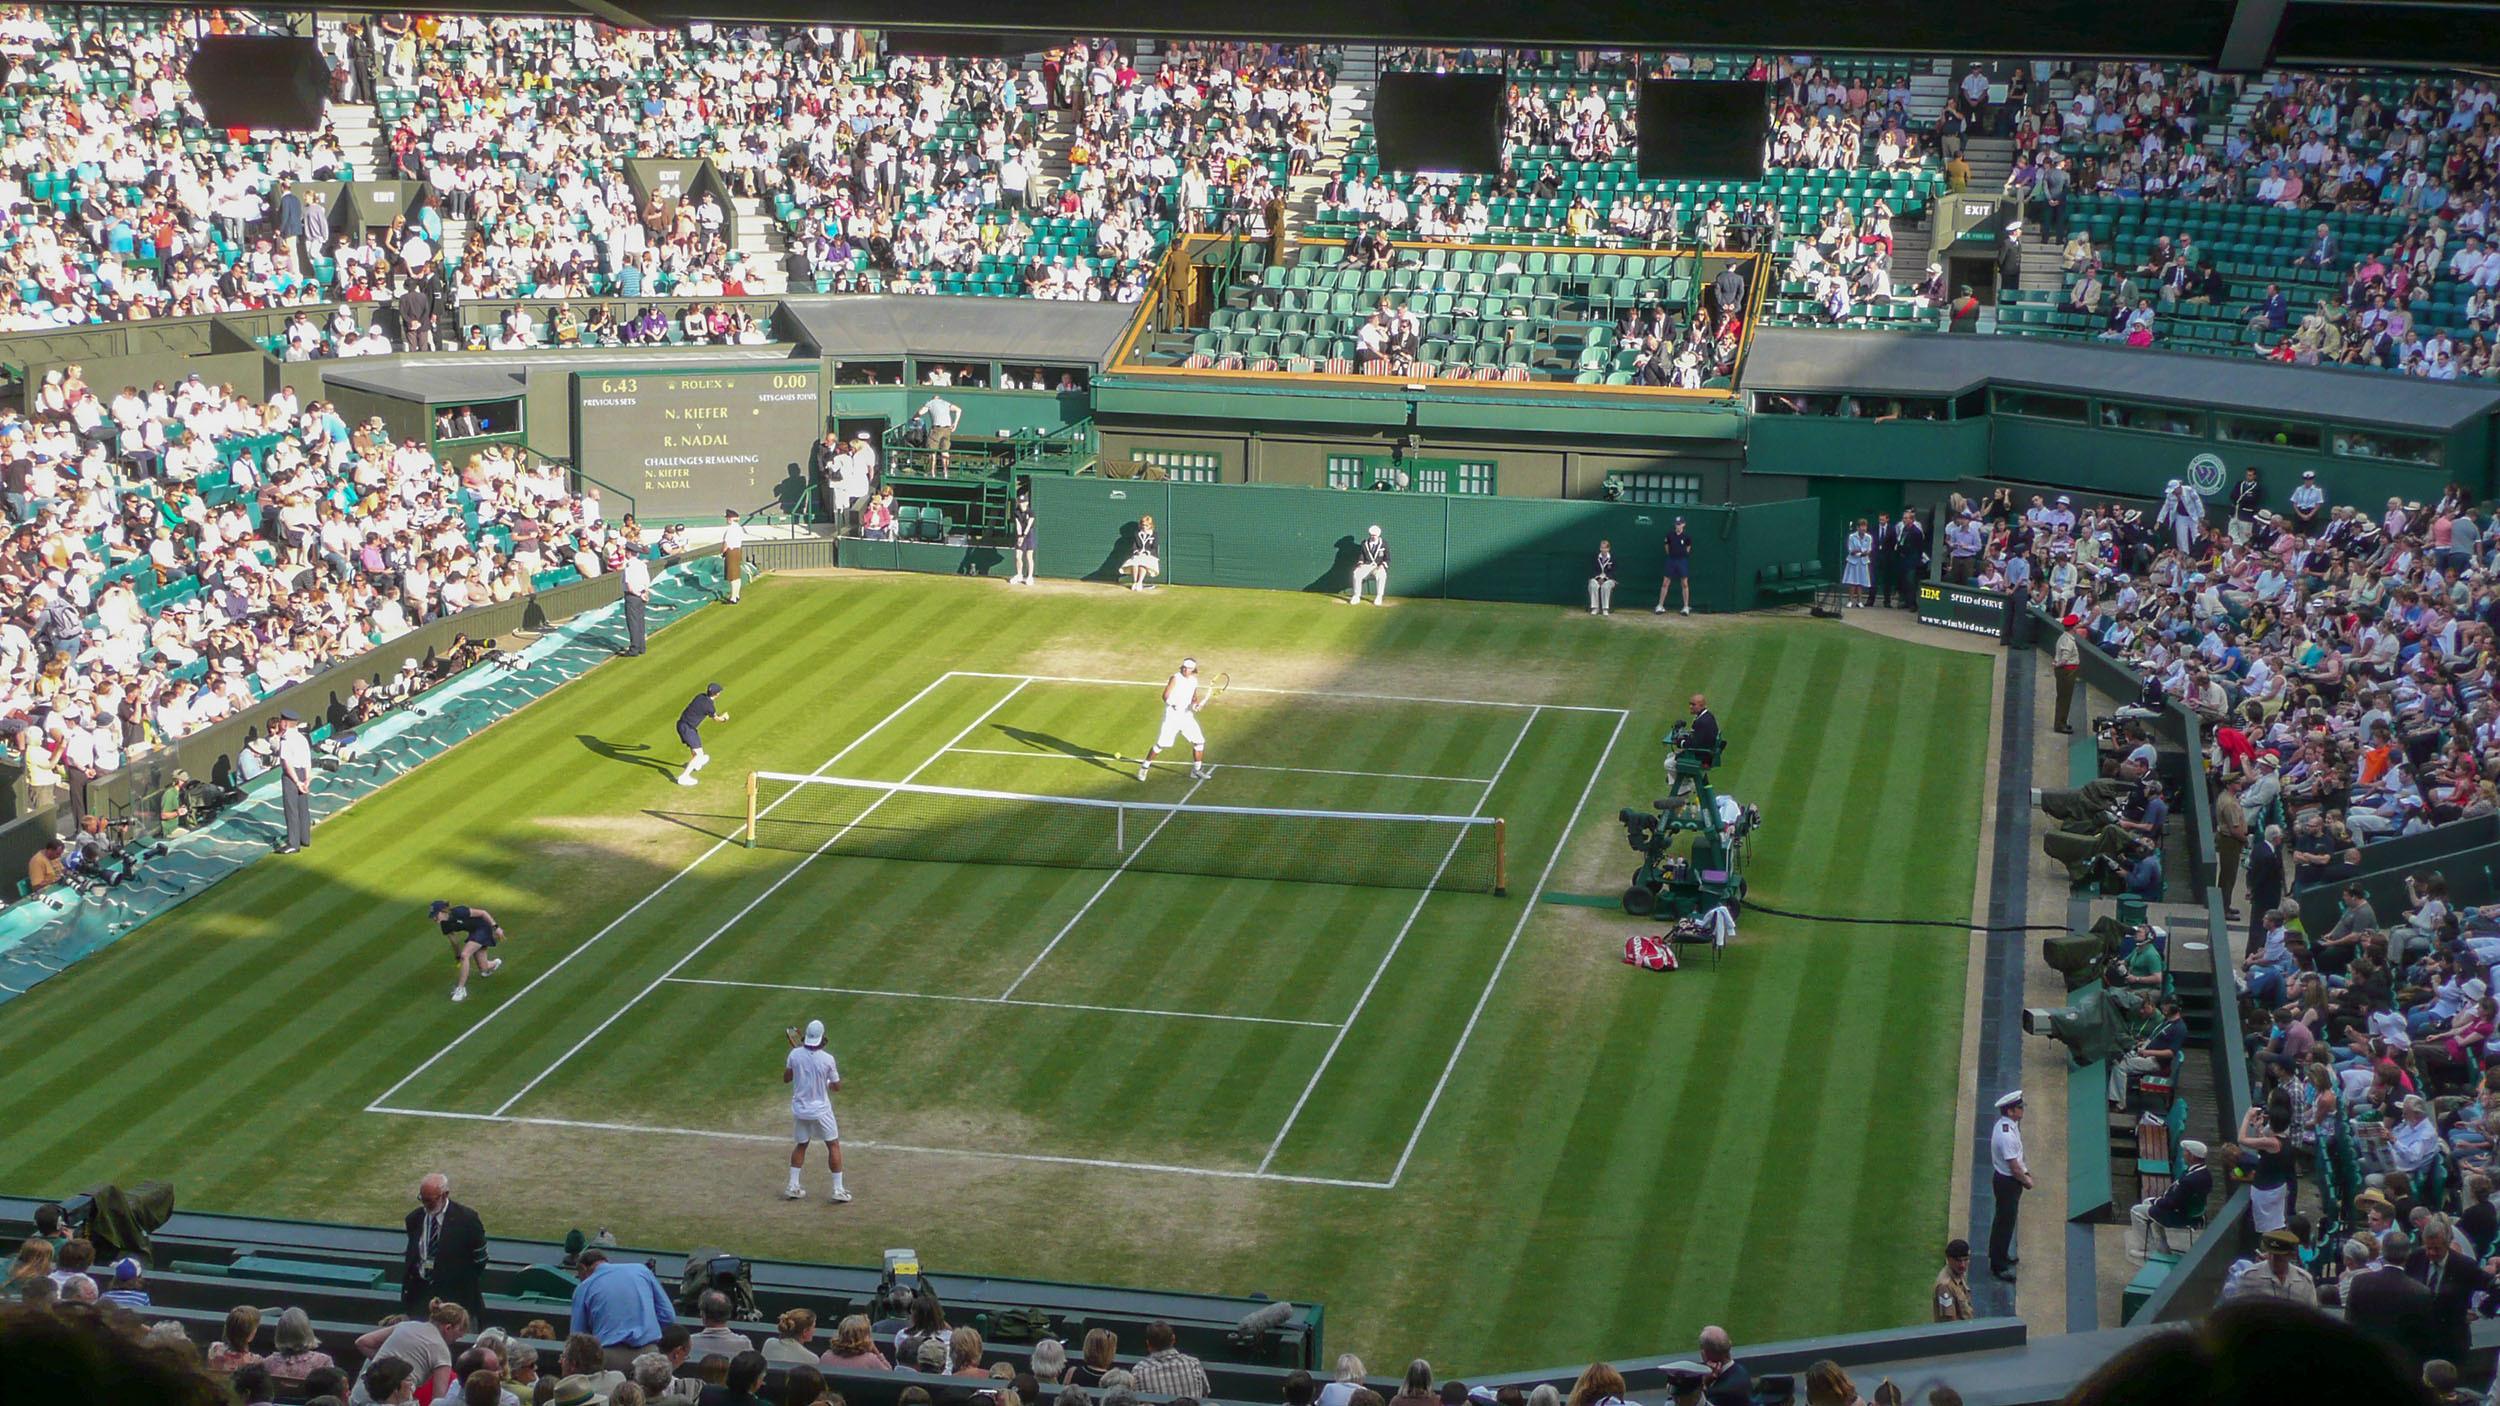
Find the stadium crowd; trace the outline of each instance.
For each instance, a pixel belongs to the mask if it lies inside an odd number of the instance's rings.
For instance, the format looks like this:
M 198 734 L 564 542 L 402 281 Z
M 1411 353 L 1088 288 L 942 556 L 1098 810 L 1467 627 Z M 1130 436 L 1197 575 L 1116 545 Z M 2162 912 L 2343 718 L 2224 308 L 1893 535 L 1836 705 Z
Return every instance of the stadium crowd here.
M 303 1308 L 232 1308 L 203 1347 L 183 1321 L 153 1313 L 147 1266 L 136 1256 L 99 1264 L 97 1246 L 61 1222 L 59 1206 L 45 1206 L 11 1264 L 0 1304 L 0 1357 L 33 1360 L 68 1376 L 91 1371 L 104 1406 L 144 1399 L 150 1404 L 307 1402 L 314 1406 L 385 1406 L 418 1401 L 480 1406 L 842 1405 L 827 1375 L 908 1373 L 916 1379 L 899 1394 L 904 1406 L 1131 1406 L 1151 1398 L 1192 1406 L 1216 1395 L 1206 1364 L 1181 1348 L 1169 1323 L 1146 1323 L 1133 1346 L 1107 1325 L 1066 1342 L 1047 1332 L 1002 1351 L 973 1326 L 954 1322 L 935 1293 L 899 1286 L 829 1328 L 808 1307 L 786 1307 L 769 1328 L 739 1321 L 740 1298 L 717 1288 L 664 1286 L 649 1267 L 586 1246 L 564 1264 L 579 1280 L 567 1325 L 534 1318 L 515 1330 L 478 1327 L 471 1308 L 440 1298 L 387 1318 L 347 1343 L 318 1331 Z M 1619 1406 L 1632 1389 L 1611 1364 L 1593 1363 L 1570 1385 L 1478 1387 L 1443 1377 L 1424 1359 L 1409 1361 L 1393 1394 L 1377 1388 L 1362 1358 L 1342 1353 L 1325 1381 L 1300 1369 L 1284 1375 L 1276 1388 L 1283 1406 Z M 1712 1406 L 1752 1406 L 1759 1384 L 1721 1327 L 1699 1333 L 1691 1360 L 1664 1369 L 1678 1400 Z M 1912 1399 L 1888 1380 L 1863 1393 L 1837 1362 L 1819 1361 L 1789 1383 L 1806 1406 L 1901 1406 Z M 1918 1393 L 1925 1406 L 1959 1406 L 1959 1394 L 1939 1384 Z M 119 1398 L 102 1387 L 151 1393 Z
M 1642 78 L 1699 76 L 1691 54 L 1579 51 L 1561 86 L 1514 81 L 1507 95 L 1503 170 L 1489 181 L 1455 182 L 1428 174 L 1412 175 L 1402 184 L 1388 175 L 1348 172 L 1325 188 L 1321 209 L 1328 219 L 1367 223 L 1414 239 L 1467 241 L 1487 238 L 1493 218 L 1487 202 L 1508 197 L 1570 198 L 1562 232 L 1573 238 L 1604 236 L 1643 247 L 1776 248 L 1783 233 L 1778 208 L 1768 199 L 1709 197 L 1691 205 L 1655 193 L 1623 194 L 1600 202 L 1584 189 L 1566 189 L 1557 162 L 1629 162 L 1636 143 L 1633 109 Z M 1776 169 L 1906 171 L 1922 164 L 1929 146 L 1912 132 L 1906 71 L 1875 86 L 1862 76 L 1840 77 L 1810 58 L 1756 57 L 1743 69 L 1706 74 L 1768 83 L 1771 95 L 1766 163 Z M 1421 71 L 1534 70 L 1534 55 L 1527 52 L 1425 49 L 1391 53 L 1388 68 Z M 1847 201 L 1835 200 L 1816 214 L 1816 225 L 1875 230 L 1888 255 L 1893 211 L 1880 197 L 1863 213 Z
M 2468 1320 L 2500 1311 L 2500 1207 L 2493 1204 L 2500 1115 L 2500 907 L 2455 904 L 2436 870 L 2413 875 L 2393 912 L 2377 909 L 2358 882 L 2373 844 L 2500 809 L 2499 585 L 2500 529 L 2460 486 L 2431 504 L 2393 499 L 2375 510 L 2333 501 L 2312 474 L 2277 502 L 2251 471 L 2240 487 L 2209 500 L 2175 480 L 2152 512 L 2040 494 L 2018 504 L 2010 492 L 1946 506 L 1947 577 L 2025 593 L 2142 679 L 2142 691 L 2111 718 L 2111 745 L 2132 755 L 2113 787 L 2119 825 L 2158 844 L 2168 805 L 2146 767 L 2154 746 L 2138 725 L 2175 701 L 2205 721 L 2200 784 L 2210 787 L 2225 913 L 2249 923 L 2235 966 L 2259 1102 L 2224 1144 L 2189 1149 L 2227 1184 L 2248 1185 L 2264 1251 L 2239 1269 L 2232 1293 L 2329 1303 L 2388 1266 L 2430 1283 L 2440 1297 L 2388 1327 L 2419 1361 L 2464 1362 Z M 2332 924 L 2304 923 L 2295 895 L 2337 894 Z M 2374 1287 L 2346 1315 L 2367 1322 L 2381 1301 Z
M 0 204 L 20 215 L 0 248 L 0 330 L 31 330 L 86 323 L 222 312 L 330 300 L 317 268 L 320 252 L 281 228 L 280 207 L 292 182 L 341 179 L 356 171 L 361 154 L 343 151 L 335 131 L 251 142 L 203 126 L 188 99 L 186 72 L 194 20 L 118 14 L 108 22 L 66 26 L 68 11 L 11 6 L 0 14 L 0 57 L 8 66 L 0 94 Z M 222 31 L 226 18 L 214 14 L 199 24 Z
M 2164 318 L 2188 314 L 2236 319 L 2255 353 L 2286 363 L 2360 366 L 2443 380 L 2493 375 L 2494 311 L 2494 161 L 2500 158 L 2500 120 L 2491 83 L 2474 76 L 2429 76 L 2392 82 L 2349 75 L 2275 74 L 2248 100 L 2242 119 L 2215 127 L 2213 117 L 2242 95 L 2235 80 L 2161 64 L 2101 64 L 2064 109 L 2043 101 L 2014 116 L 2017 162 L 2005 190 L 2039 211 L 2047 237 L 2063 241 L 2061 310 L 2102 318 L 2105 340 L 2157 345 Z M 2234 271 L 2197 237 L 2216 205 L 2331 217 L 2299 231 L 2296 248 L 2258 246 L 2255 264 Z M 2141 254 L 2096 246 L 2089 232 L 2066 229 L 2066 211 L 2076 196 L 2102 197 L 2138 206 L 2154 239 Z
M 392 440 L 378 419 L 351 427 L 328 402 L 299 403 L 292 390 L 260 403 L 194 375 L 172 385 L 94 387 L 75 365 L 49 373 L 30 413 L 0 412 L 0 484 L 14 523 L 0 547 L 0 726 L 38 806 L 61 800 L 81 814 L 89 780 L 438 617 L 530 592 L 539 573 L 611 571 L 641 545 L 636 524 L 605 522 L 596 491 L 577 497 L 564 474 L 499 443 L 438 455 L 413 439 Z

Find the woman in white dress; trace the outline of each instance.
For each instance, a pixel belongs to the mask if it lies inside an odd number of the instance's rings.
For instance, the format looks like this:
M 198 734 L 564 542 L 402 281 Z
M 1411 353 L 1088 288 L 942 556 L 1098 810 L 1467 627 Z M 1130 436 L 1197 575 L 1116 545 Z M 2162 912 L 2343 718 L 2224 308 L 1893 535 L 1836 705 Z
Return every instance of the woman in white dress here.
M 1871 583 L 1871 563 L 1874 541 L 1867 521 L 1861 518 L 1847 536 L 1843 584 L 1849 591 L 1848 605 L 1864 609 L 1869 603 Z

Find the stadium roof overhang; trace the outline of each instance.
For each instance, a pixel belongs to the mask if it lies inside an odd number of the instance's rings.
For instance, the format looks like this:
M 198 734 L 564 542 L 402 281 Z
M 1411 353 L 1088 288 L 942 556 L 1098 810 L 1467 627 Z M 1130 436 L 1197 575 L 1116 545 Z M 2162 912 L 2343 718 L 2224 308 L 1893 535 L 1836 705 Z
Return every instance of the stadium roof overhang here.
M 1103 366 L 1138 311 L 1136 305 L 1029 299 L 851 295 L 819 298 L 793 297 L 782 305 L 805 343 L 822 356 L 851 360 L 904 356 Z
M 2338 369 L 2285 367 L 2254 359 L 2232 359 L 2023 337 L 1764 328 L 1754 337 L 1739 384 L 1746 391 L 1842 392 L 1915 397 L 1954 397 L 1992 385 L 2056 388 L 2074 394 L 2224 408 L 2256 415 L 2368 425 L 2441 436 L 2500 407 L 2500 391 L 2481 383 L 2452 382 Z
M 1645 0 L 1582 0 L 1572 5 L 1522 5 L 1513 0 L 1443 0 L 1359 5 L 1340 0 L 1271 0 L 1252 6 L 1229 0 L 1091 0 L 1055 15 L 1072 32 L 1156 36 L 1181 35 L 1402 43 L 1490 43 L 1558 47 L 1707 47 L 1824 53 L 1848 50 L 1975 55 L 2144 56 L 2248 70 L 2270 64 L 2454 67 L 2500 52 L 2500 0 L 2177 0 L 2160 6 L 2108 4 L 2106 0 L 2036 0 L 2020 5 L 1958 5 L 1929 0 L 1872 0 L 1844 7 L 1808 0 L 1661 6 Z M 1032 32 L 1037 15 L 1021 0 L 528 0 L 442 0 L 425 8 L 445 12 L 591 15 L 609 22 L 672 25 L 693 21 L 760 21 L 934 31 Z M 349 0 L 328 10 L 403 11 L 405 5 Z

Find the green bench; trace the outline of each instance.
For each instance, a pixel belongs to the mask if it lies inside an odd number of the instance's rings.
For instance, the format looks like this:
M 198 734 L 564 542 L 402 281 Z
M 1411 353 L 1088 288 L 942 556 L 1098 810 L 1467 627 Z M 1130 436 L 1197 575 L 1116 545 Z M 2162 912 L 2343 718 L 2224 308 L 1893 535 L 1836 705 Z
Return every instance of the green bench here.
M 1789 562 L 1761 568 L 1757 576 L 1757 594 L 1766 601 L 1810 600 L 1821 590 L 1833 584 L 1824 571 L 1823 563 L 1817 559 L 1800 562 Z
M 2154 1250 L 2122 1290 L 2121 1324 L 2131 1324 L 2141 1309 L 2160 1288 L 2180 1259 L 2180 1255 Z
M 365 1263 L 324 1263 L 306 1258 L 278 1258 L 274 1256 L 236 1256 L 221 1269 L 226 1278 L 282 1278 L 293 1283 L 325 1283 L 336 1288 L 385 1288 L 387 1282 L 382 1276 L 382 1268 Z M 211 1266 L 174 1266 L 190 1273 L 221 1273 Z

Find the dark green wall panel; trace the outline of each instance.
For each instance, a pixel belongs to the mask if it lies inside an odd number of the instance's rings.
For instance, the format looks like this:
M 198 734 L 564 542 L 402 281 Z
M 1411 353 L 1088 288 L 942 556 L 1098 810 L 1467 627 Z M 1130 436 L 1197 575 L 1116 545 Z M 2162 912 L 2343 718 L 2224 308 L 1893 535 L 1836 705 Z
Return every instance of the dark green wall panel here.
M 1654 598 L 1662 573 L 1662 541 L 1674 516 L 1684 516 L 1695 539 L 1694 597 L 1697 607 L 1718 612 L 1756 605 L 1755 581 L 1762 566 L 1814 558 L 1820 510 L 1813 499 L 1739 506 L 1658 507 L 1584 501 L 1379 494 L 1265 485 L 1213 485 L 1043 477 L 1034 482 L 1040 540 L 1037 567 L 1044 575 L 1115 581 L 1143 514 L 1157 518 L 1165 580 L 1171 584 L 1315 591 L 1345 591 L 1356 547 L 1372 523 L 1381 525 L 1392 550 L 1391 594 L 1558 604 L 1580 601 L 1598 540 L 1613 540 L 1624 600 Z

